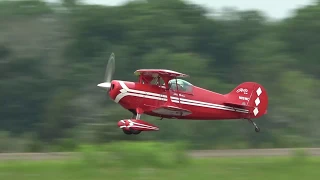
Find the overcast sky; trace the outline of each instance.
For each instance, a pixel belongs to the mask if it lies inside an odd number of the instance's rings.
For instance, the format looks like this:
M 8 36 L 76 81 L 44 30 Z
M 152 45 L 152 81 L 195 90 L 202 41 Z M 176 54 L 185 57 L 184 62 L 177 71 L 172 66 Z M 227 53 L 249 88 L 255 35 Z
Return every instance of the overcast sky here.
M 268 16 L 272 18 L 283 18 L 289 16 L 292 10 L 305 5 L 311 4 L 314 0 L 186 0 L 188 1 L 208 7 L 208 8 L 219 9 L 226 6 L 231 7 L 235 7 L 240 10 L 255 9 L 257 9 L 263 11 Z M 115 5 L 120 5 L 129 0 L 82 0 L 85 2 L 96 4 Z

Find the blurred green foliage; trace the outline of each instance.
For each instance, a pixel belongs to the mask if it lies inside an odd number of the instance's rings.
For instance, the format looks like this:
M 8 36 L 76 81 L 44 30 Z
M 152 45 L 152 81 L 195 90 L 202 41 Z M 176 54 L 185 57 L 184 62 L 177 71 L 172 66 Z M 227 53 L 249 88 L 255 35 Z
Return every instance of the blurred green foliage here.
M 0 1 L 0 129 L 4 132 L 1 136 L 0 151 L 45 151 L 54 149 L 58 151 L 70 151 L 80 144 L 101 143 L 126 140 L 127 141 L 155 140 L 163 142 L 174 141 L 185 141 L 190 143 L 192 148 L 220 148 L 295 147 L 320 145 L 320 132 L 316 130 L 320 123 L 318 119 L 320 112 L 316 110 L 320 103 L 319 89 L 320 85 L 320 53 L 319 16 L 320 6 L 319 1 L 311 5 L 297 9 L 292 17 L 279 21 L 272 21 L 258 11 L 239 11 L 230 9 L 214 17 L 207 15 L 211 12 L 201 7 L 178 0 L 164 0 L 134 1 L 121 6 L 107 6 L 82 4 L 74 0 L 51 4 L 36 0 L 26 1 Z M 136 80 L 132 73 L 138 68 L 163 68 L 175 70 L 191 75 L 189 81 L 195 85 L 222 93 L 227 93 L 240 83 L 246 81 L 255 81 L 262 84 L 268 90 L 269 98 L 268 114 L 257 121 L 262 130 L 259 134 L 255 133 L 252 126 L 244 121 L 183 121 L 167 120 L 159 121 L 155 118 L 146 116 L 142 118 L 159 126 L 161 131 L 154 133 L 143 133 L 138 136 L 126 136 L 115 126 L 118 120 L 131 117 L 131 113 L 123 109 L 110 100 L 105 92 L 95 86 L 103 80 L 107 59 L 111 52 L 116 53 L 116 79 Z M 16 145 L 19 139 L 21 146 Z
M 103 167 L 107 167 L 136 168 L 168 168 L 183 167 L 189 164 L 191 161 L 186 153 L 186 148 L 184 144 L 178 143 L 166 143 L 144 142 L 139 143 L 129 142 L 120 142 L 116 143 L 110 143 L 106 145 L 96 146 L 87 145 L 85 146 L 81 146 L 79 150 L 82 154 L 82 159 L 86 164 L 90 164 L 92 168 Z
M 177 166 L 156 166 L 151 162 L 156 157 L 152 157 L 151 161 L 144 160 L 146 157 L 137 161 L 139 156 L 139 151 L 129 152 L 128 153 L 137 154 L 138 158 L 130 157 L 126 161 L 114 162 L 107 164 L 110 159 L 100 155 L 98 161 L 90 156 L 90 159 L 94 161 L 70 160 L 42 161 L 12 161 L 0 163 L 0 178 L 16 180 L 22 179 L 27 180 L 40 180 L 45 179 L 49 180 L 62 179 L 76 179 L 80 180 L 89 179 L 93 180 L 104 179 L 113 179 L 117 180 L 128 179 L 136 180 L 141 179 L 155 180 L 166 179 L 182 179 L 186 180 L 201 179 L 224 179 L 232 179 L 237 180 L 246 179 L 250 180 L 257 179 L 267 180 L 271 178 L 274 179 L 284 179 L 297 180 L 301 179 L 310 180 L 316 179 L 320 174 L 318 168 L 320 163 L 319 158 L 315 157 L 311 158 L 307 156 L 303 157 L 296 155 L 289 157 L 238 157 L 228 158 L 224 157 L 201 159 L 195 159 L 186 166 L 179 165 Z M 169 161 L 171 156 L 162 156 L 161 159 Z M 115 163 L 114 166 L 110 164 Z M 168 150 L 159 148 L 162 150 Z

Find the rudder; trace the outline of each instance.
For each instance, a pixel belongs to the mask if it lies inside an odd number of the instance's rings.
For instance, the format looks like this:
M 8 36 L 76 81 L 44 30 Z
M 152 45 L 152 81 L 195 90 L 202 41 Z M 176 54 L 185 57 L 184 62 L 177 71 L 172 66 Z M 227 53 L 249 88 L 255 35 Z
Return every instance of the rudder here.
M 230 93 L 226 94 L 226 97 L 235 104 L 243 105 L 244 106 L 249 110 L 249 114 L 245 117 L 251 119 L 260 117 L 267 113 L 268 103 L 268 96 L 267 92 L 263 86 L 257 83 L 253 82 L 244 82 L 231 91 Z

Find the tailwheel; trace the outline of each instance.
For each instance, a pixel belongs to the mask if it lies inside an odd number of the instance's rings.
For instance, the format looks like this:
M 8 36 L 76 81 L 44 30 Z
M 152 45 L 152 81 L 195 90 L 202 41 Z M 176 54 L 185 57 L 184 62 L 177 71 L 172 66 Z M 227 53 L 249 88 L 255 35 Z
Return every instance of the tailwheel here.
M 260 132 L 260 129 L 255 122 L 254 122 L 250 119 L 247 120 L 249 121 L 253 124 L 255 128 L 255 132 Z

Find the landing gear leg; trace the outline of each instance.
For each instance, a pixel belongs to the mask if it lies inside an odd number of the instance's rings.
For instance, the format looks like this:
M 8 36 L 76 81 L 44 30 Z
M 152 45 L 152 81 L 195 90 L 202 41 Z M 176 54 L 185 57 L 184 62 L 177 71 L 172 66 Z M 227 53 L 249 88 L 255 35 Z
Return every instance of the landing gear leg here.
M 130 128 L 130 132 L 135 135 L 136 135 L 141 133 L 141 131 L 132 129 L 133 128 Z M 134 118 L 139 119 L 140 119 L 141 114 L 137 113 L 136 117 Z
M 142 114 L 137 114 L 139 113 L 135 114 L 132 114 L 131 119 L 140 119 L 141 115 Z
M 141 120 L 140 119 L 142 113 L 143 115 L 143 110 L 139 108 L 135 109 L 137 110 L 128 110 L 133 113 L 132 114 L 131 119 Z M 136 130 L 130 127 L 127 129 L 122 129 L 125 134 L 130 135 L 132 134 L 137 135 L 141 133 L 141 131 L 140 130 Z M 127 120 L 130 122 L 131 122 L 131 120 Z M 122 125 L 118 125 L 119 127 Z
M 260 132 L 260 129 L 255 122 L 250 119 L 247 120 L 250 121 L 253 125 L 255 128 L 255 132 Z

